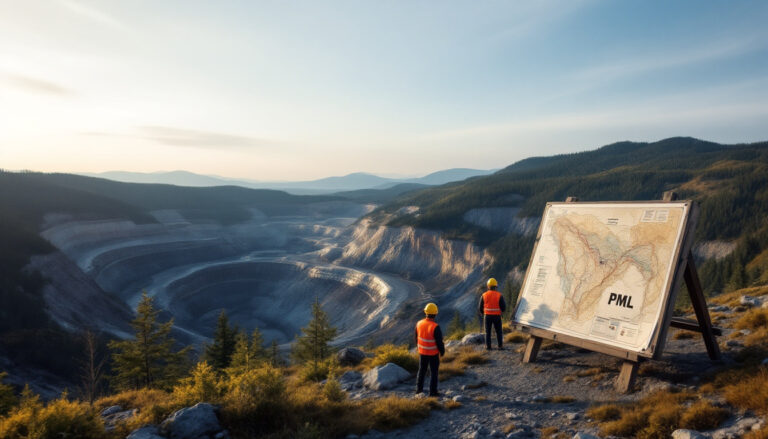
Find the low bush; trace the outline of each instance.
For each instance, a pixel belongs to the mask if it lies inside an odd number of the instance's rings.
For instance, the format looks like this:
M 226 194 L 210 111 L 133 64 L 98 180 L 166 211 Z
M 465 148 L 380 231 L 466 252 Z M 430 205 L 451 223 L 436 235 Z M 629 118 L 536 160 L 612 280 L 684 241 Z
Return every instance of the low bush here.
M 448 410 L 452 410 L 458 408 L 462 406 L 461 402 L 456 401 L 452 400 L 449 400 L 444 403 L 443 407 Z
M 417 372 L 419 364 L 418 356 L 409 352 L 407 345 L 402 345 L 398 346 L 390 344 L 385 344 L 376 348 L 374 357 L 371 362 L 371 366 L 380 366 L 389 363 L 393 363 L 411 372 Z
M 634 437 L 644 439 L 668 438 L 675 429 L 682 428 L 684 418 L 689 423 L 702 422 L 700 418 L 701 414 L 711 409 L 695 404 L 686 410 L 685 402 L 696 398 L 693 394 L 686 392 L 675 392 L 661 391 L 652 394 L 638 401 L 622 406 L 611 405 L 603 406 L 608 408 L 596 408 L 586 414 L 596 419 L 600 416 L 613 420 L 601 423 L 600 428 L 604 435 Z
M 45 405 L 39 401 L 39 398 L 26 388 L 19 405 L 10 411 L 6 417 L 0 419 L 0 436 L 4 439 L 54 439 L 70 437 L 84 439 L 103 439 L 107 437 L 103 424 L 95 409 L 87 404 L 67 400 L 66 393 L 58 399 L 54 400 Z
M 7 372 L 0 372 L 0 417 L 4 415 L 10 411 L 18 402 L 13 389 L 10 385 L 3 384 L 2 382 L 7 375 Z
M 740 319 L 733 324 L 736 329 L 747 329 L 752 331 L 768 327 L 768 309 L 760 308 L 754 308 L 756 309 L 751 309 L 743 314 Z
M 427 417 L 431 409 L 436 407 L 438 404 L 434 398 L 420 399 L 422 400 L 414 399 L 402 398 L 395 396 L 388 397 L 374 400 L 370 400 L 365 403 L 368 407 L 370 415 L 374 428 L 378 429 L 389 430 L 404 427 L 415 423 Z
M 504 340 L 506 343 L 510 343 L 517 344 L 526 342 L 528 337 L 524 334 L 520 332 L 514 331 L 505 336 Z
M 223 384 L 212 367 L 205 362 L 199 362 L 192 371 L 190 376 L 181 380 L 180 384 L 174 387 L 173 394 L 174 399 L 179 405 L 190 406 L 200 402 L 218 403 L 221 398 Z
M 727 401 L 735 407 L 757 411 L 761 413 L 768 413 L 768 373 L 764 370 L 759 370 L 754 375 L 744 374 L 738 380 L 730 381 L 733 383 L 727 385 L 723 388 L 723 392 Z
M 613 404 L 607 404 L 589 408 L 586 412 L 586 416 L 600 422 L 610 421 L 620 419 L 622 412 L 620 407 Z
M 730 411 L 724 408 L 713 406 L 709 401 L 701 400 L 690 406 L 682 415 L 679 424 L 681 428 L 695 430 L 709 430 L 717 427 L 730 416 Z

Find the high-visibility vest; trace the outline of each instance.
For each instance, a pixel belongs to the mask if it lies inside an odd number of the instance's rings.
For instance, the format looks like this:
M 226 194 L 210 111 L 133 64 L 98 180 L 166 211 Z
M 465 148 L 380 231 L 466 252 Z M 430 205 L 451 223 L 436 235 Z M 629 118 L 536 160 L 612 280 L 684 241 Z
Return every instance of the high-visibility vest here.
M 425 318 L 425 319 L 419 321 L 416 326 L 418 352 L 422 355 L 437 355 L 439 352 L 434 335 L 435 330 L 439 325 L 433 320 Z
M 492 290 L 488 290 L 483 294 L 484 310 L 484 315 L 501 315 L 502 313 L 500 306 L 501 293 L 497 291 Z

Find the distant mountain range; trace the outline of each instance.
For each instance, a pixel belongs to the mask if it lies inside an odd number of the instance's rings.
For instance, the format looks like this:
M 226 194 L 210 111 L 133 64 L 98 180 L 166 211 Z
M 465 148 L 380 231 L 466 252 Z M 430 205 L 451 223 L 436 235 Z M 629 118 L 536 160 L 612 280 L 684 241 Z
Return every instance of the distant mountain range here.
M 482 170 L 463 168 L 455 168 L 435 172 L 419 178 L 407 178 L 403 179 L 382 177 L 367 173 L 354 173 L 343 176 L 337 176 L 308 181 L 280 182 L 261 181 L 242 179 L 232 179 L 224 177 L 204 175 L 181 170 L 177 171 L 146 173 L 119 171 L 112 171 L 100 173 L 85 173 L 80 175 L 104 178 L 121 182 L 136 183 L 152 183 L 171 184 L 180 186 L 203 187 L 232 185 L 260 189 L 276 189 L 299 195 L 318 194 L 327 194 L 344 191 L 354 191 L 368 189 L 388 189 L 401 184 L 432 185 L 440 185 L 469 178 L 491 174 L 497 170 Z

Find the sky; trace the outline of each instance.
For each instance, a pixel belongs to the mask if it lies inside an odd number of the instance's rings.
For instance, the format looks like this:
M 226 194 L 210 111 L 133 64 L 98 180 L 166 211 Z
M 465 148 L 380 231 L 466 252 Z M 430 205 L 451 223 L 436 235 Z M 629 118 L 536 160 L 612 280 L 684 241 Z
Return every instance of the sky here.
M 54 172 L 153 171 L 179 170 L 252 180 L 304 180 L 361 171 L 388 176 L 418 176 L 446 168 L 499 169 L 526 157 L 583 151 L 621 140 L 652 141 L 674 136 L 691 136 L 724 143 L 768 141 L 768 1 L 500 1 L 368 1 L 0 0 L 0 169 Z

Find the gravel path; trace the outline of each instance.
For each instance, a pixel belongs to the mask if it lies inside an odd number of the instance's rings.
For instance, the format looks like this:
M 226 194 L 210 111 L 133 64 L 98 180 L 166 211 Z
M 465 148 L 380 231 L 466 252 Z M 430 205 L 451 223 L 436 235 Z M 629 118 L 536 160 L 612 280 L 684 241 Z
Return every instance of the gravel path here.
M 454 438 L 515 437 L 539 437 L 541 428 L 554 427 L 569 437 L 579 432 L 596 434 L 597 428 L 583 413 L 593 403 L 603 401 L 630 401 L 638 399 L 655 390 L 675 385 L 695 388 L 699 375 L 718 367 L 708 359 L 702 339 L 674 340 L 671 336 L 662 361 L 646 361 L 642 365 L 632 393 L 622 394 L 615 391 L 614 386 L 621 361 L 617 359 L 568 346 L 558 345 L 540 351 L 537 362 L 532 364 L 522 364 L 520 351 L 523 345 L 517 344 L 507 346 L 503 351 L 494 350 L 489 353 L 490 363 L 483 365 L 471 366 L 466 375 L 452 378 L 440 383 L 441 402 L 457 396 L 462 402 L 462 406 L 453 410 L 433 410 L 428 418 L 412 427 L 385 433 L 372 431 L 361 437 L 368 438 L 418 438 L 431 437 Z M 358 391 L 351 394 L 352 398 L 379 396 L 395 393 L 405 397 L 413 394 L 414 383 L 409 381 L 390 392 Z M 573 402 L 560 403 L 548 402 L 547 397 L 573 397 Z M 474 389 L 468 388 L 481 383 L 488 383 Z M 477 350 L 484 350 L 484 346 L 476 346 Z M 503 434 L 505 427 L 511 432 Z

